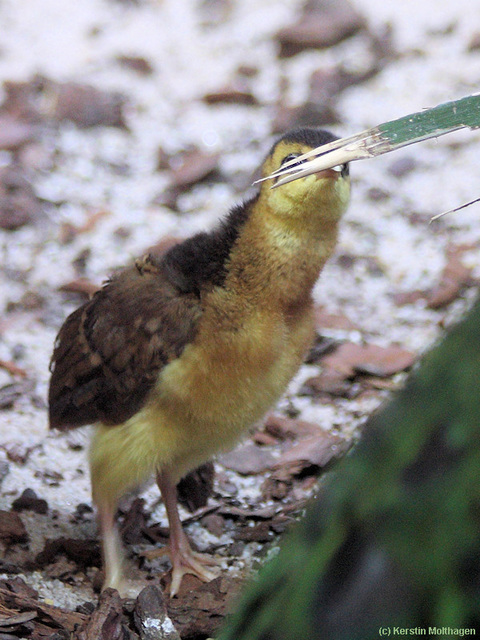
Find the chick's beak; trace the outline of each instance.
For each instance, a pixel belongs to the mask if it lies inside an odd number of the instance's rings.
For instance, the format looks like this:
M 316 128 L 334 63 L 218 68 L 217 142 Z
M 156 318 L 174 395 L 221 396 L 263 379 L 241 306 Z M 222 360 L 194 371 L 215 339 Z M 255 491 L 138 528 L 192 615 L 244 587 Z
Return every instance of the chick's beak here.
M 341 177 L 342 173 L 342 168 L 341 164 L 336 166 L 328 169 L 324 169 L 315 173 L 316 178 L 329 179 L 337 179 Z

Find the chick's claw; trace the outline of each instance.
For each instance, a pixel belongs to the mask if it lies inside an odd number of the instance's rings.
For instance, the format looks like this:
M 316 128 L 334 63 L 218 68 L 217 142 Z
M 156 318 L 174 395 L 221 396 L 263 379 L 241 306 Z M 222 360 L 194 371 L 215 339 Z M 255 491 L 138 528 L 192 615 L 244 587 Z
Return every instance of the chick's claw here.
M 191 574 L 197 577 L 204 582 L 209 582 L 218 577 L 218 571 L 213 571 L 207 568 L 207 566 L 215 566 L 216 564 L 214 560 L 208 556 L 191 551 L 188 555 L 182 554 L 172 560 L 172 580 L 170 588 L 170 597 L 174 597 L 179 591 L 182 579 L 185 574 Z
M 178 594 L 181 584 L 183 576 L 187 574 L 194 575 L 204 582 L 209 582 L 218 577 L 218 564 L 211 556 L 193 551 L 191 548 L 180 550 L 173 550 L 167 546 L 159 548 L 143 551 L 142 555 L 150 560 L 169 555 L 172 565 L 172 578 L 170 588 L 170 598 Z M 217 571 L 208 569 L 207 567 L 216 567 Z

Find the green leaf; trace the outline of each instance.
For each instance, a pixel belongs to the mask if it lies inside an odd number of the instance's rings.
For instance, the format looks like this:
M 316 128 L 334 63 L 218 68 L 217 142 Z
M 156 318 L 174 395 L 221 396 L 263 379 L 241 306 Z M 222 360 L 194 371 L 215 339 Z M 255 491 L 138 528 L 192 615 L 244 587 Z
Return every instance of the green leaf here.
M 312 150 L 286 164 L 263 180 L 273 179 L 277 180 L 273 187 L 279 186 L 322 170 L 356 160 L 374 157 L 426 139 L 443 135 L 462 128 L 480 128 L 480 92 L 454 101 L 449 102 L 384 123 L 355 135 L 340 139 Z

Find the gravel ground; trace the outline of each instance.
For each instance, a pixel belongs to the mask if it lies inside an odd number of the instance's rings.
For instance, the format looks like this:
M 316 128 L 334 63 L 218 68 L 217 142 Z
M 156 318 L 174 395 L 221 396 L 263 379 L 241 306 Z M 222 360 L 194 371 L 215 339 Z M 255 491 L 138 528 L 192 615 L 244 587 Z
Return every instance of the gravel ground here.
M 0 358 L 26 370 L 30 392 L 0 412 L 0 443 L 13 443 L 22 451 L 31 450 L 24 465 L 14 461 L 0 448 L 0 459 L 9 465 L 1 487 L 0 508 L 9 509 L 12 501 L 28 486 L 49 502 L 50 514 L 22 516 L 31 537 L 31 550 L 40 550 L 46 536 L 71 535 L 69 517 L 79 502 L 90 503 L 86 448 L 88 429 L 64 436 L 48 434 L 45 398 L 48 381 L 48 364 L 55 335 L 63 319 L 79 302 L 57 291 L 60 286 L 79 277 L 78 258 L 87 255 L 81 275 L 97 285 L 113 270 L 165 236 L 184 237 L 210 226 L 247 191 L 254 171 L 272 142 L 272 125 L 279 102 L 288 108 L 301 107 L 308 98 L 311 73 L 340 66 L 350 74 L 361 74 L 372 66 L 371 34 L 383 35 L 390 24 L 393 56 L 376 75 L 343 90 L 333 101 L 339 122 L 328 128 L 346 136 L 390 119 L 477 91 L 480 79 L 480 48 L 474 45 L 480 31 L 480 9 L 468 0 L 389 3 L 378 0 L 357 0 L 355 7 L 369 27 L 333 46 L 305 51 L 291 57 L 279 58 L 276 33 L 296 20 L 304 4 L 298 0 L 217 0 L 145 0 L 141 2 L 90 0 L 66 5 L 58 0 L 29 0 L 28 6 L 15 0 L 1 0 L 0 5 L 0 81 L 28 81 L 37 73 L 54 81 L 83 83 L 125 95 L 125 127 L 80 128 L 66 122 L 44 134 L 42 144 L 49 152 L 37 162 L 34 184 L 37 195 L 50 205 L 34 223 L 9 231 L 0 229 Z M 318 300 L 329 312 L 347 316 L 358 329 L 347 334 L 352 341 L 364 340 L 383 346 L 397 344 L 420 355 L 440 334 L 441 326 L 459 316 L 473 296 L 473 289 L 464 290 L 447 306 L 432 310 L 423 299 L 399 307 L 393 294 L 430 289 L 441 279 L 449 246 L 463 246 L 462 259 L 474 278 L 480 277 L 477 255 L 480 238 L 479 208 L 477 204 L 429 225 L 429 217 L 479 196 L 478 133 L 467 131 L 426 142 L 374 160 L 352 165 L 353 199 L 342 229 L 337 255 L 326 268 L 315 291 Z M 318 370 L 314 365 L 304 365 L 278 409 L 294 404 L 301 417 L 350 437 L 359 422 L 378 405 L 383 393 L 327 404 L 296 395 L 305 380 Z M 193 145 L 205 156 L 218 154 L 217 180 L 195 184 L 176 199 L 176 211 L 162 204 L 158 196 L 171 184 L 171 171 L 158 169 L 160 148 L 175 164 L 178 154 Z M 72 605 L 92 597 L 87 584 L 82 592 L 37 573 L 28 578 L 58 604 Z M 235 84 L 240 76 L 257 104 L 209 103 L 201 98 Z M 118 62 L 121 56 L 147 61 L 150 68 L 144 74 Z M 46 303 L 40 311 L 25 307 L 26 295 L 38 294 Z M 66 223 L 85 230 L 62 243 L 60 234 Z M 93 519 L 74 532 L 77 537 L 94 535 Z M 0 389 L 18 378 L 0 368 Z M 254 480 L 245 482 L 239 497 L 255 490 Z M 9 165 L 12 154 L 0 150 L 0 166 Z M 151 489 L 145 495 L 151 506 L 157 497 Z M 63 476 L 57 483 L 53 471 Z

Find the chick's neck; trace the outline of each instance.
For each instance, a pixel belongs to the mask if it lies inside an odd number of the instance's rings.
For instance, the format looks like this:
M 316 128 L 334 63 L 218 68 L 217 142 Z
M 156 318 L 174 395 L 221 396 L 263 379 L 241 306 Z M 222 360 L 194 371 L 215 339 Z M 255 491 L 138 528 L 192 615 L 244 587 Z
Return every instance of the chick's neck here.
M 225 288 L 258 306 L 275 306 L 287 310 L 310 298 L 311 291 L 326 261 L 334 250 L 337 237 L 339 216 L 323 215 L 319 208 L 323 204 L 314 203 L 310 206 L 302 205 L 300 214 L 288 215 L 279 215 L 278 210 L 273 208 L 266 198 L 260 197 L 253 205 L 241 234 L 230 254 L 228 272 L 225 284 Z

